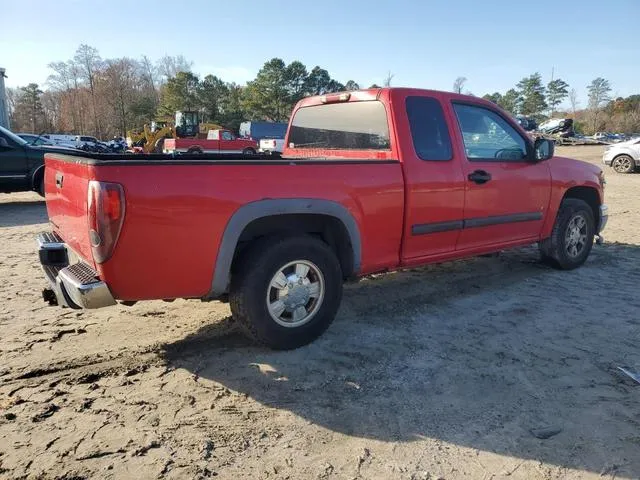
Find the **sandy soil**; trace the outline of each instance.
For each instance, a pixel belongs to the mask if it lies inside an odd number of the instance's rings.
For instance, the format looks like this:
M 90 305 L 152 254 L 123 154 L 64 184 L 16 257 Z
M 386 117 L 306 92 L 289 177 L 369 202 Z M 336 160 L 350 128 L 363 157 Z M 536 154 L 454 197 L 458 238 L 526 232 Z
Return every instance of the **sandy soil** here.
M 612 216 L 605 235 L 608 244 L 596 248 L 584 268 L 562 273 L 539 264 L 535 248 L 371 278 L 347 287 L 340 315 L 327 333 L 310 347 L 280 354 L 253 346 L 236 332 L 225 304 L 178 301 L 173 303 L 153 302 L 80 313 L 44 305 L 39 293 L 44 284 L 35 253 L 34 234 L 47 228 L 45 206 L 35 194 L 0 195 L 0 478 L 107 478 L 428 479 L 640 478 L 640 386 L 615 370 L 622 364 L 640 370 L 640 302 L 639 175 L 620 176 L 608 169 L 607 201 Z M 562 148 L 559 153 L 599 163 L 601 147 Z

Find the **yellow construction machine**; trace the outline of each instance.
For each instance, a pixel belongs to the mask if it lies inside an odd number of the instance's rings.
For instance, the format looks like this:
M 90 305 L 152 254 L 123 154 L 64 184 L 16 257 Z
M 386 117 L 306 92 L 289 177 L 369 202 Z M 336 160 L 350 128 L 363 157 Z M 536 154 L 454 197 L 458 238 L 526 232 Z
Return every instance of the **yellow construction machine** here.
M 132 149 L 141 149 L 145 153 L 162 153 L 164 140 L 166 138 L 192 138 L 196 137 L 205 138 L 209 130 L 223 129 L 224 127 L 220 125 L 212 123 L 202 123 L 199 121 L 200 115 L 198 111 L 176 111 L 174 120 L 170 117 L 159 118 L 152 122 L 151 125 L 145 124 L 142 132 L 134 130 L 127 132 L 127 144 Z

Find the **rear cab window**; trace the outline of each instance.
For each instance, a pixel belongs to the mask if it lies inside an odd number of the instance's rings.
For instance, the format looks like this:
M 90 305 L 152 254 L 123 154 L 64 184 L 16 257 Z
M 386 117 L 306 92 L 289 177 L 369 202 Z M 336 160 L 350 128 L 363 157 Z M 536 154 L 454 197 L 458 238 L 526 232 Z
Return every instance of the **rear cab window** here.
M 413 144 L 416 154 L 421 160 L 430 161 L 448 161 L 452 159 L 452 147 L 448 128 L 441 103 L 433 97 L 409 96 L 406 99 L 406 110 L 409 122 Z
M 378 99 L 369 101 L 357 101 L 316 105 L 299 108 L 295 114 L 291 122 L 288 139 L 288 148 L 295 149 L 344 150 L 390 150 L 390 136 L 387 115 L 384 105 Z

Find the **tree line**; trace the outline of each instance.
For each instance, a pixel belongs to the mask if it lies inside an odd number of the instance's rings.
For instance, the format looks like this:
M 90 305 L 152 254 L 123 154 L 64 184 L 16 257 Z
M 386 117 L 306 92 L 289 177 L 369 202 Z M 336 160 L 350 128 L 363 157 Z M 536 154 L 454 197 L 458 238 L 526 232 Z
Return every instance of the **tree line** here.
M 513 115 L 523 115 L 532 117 L 539 121 L 556 116 L 567 116 L 575 119 L 575 127 L 578 132 L 592 134 L 598 131 L 611 131 L 627 133 L 640 133 L 640 95 L 632 95 L 626 98 L 620 97 L 613 99 L 611 95 L 612 88 L 609 81 L 601 77 L 596 78 L 587 86 L 588 102 L 585 109 L 581 109 L 576 90 L 561 78 L 553 79 L 544 86 L 541 74 L 537 72 L 520 80 L 515 86 L 504 93 L 496 92 L 484 95 L 484 99 L 494 102 Z M 467 78 L 459 77 L 454 83 L 454 91 L 460 91 Z M 570 110 L 559 111 L 559 107 L 565 100 L 569 100 Z
M 294 104 L 304 96 L 360 89 L 359 84 L 352 80 L 343 83 L 332 77 L 326 69 L 316 66 L 310 69 L 297 60 L 287 64 L 281 59 L 275 57 L 264 64 L 254 79 L 242 85 L 209 74 L 201 78 L 192 72 L 192 63 L 183 56 L 165 56 L 154 62 L 147 57 L 103 59 L 95 48 L 82 44 L 71 59 L 49 63 L 50 74 L 45 87 L 32 83 L 24 87 L 8 90 L 11 124 L 14 131 L 84 134 L 105 138 L 124 134 L 131 129 L 140 129 L 145 123 L 173 116 L 176 110 L 200 111 L 201 121 L 217 123 L 237 131 L 240 122 L 248 120 L 287 121 Z M 532 116 L 538 120 L 560 115 L 573 117 L 578 131 L 589 134 L 601 130 L 619 131 L 629 133 L 640 131 L 640 95 L 611 99 L 611 84 L 604 78 L 595 78 L 588 87 L 588 104 L 582 110 L 576 91 L 560 78 L 553 79 L 545 85 L 539 72 L 522 79 L 512 88 L 503 93 L 495 92 L 483 96 L 513 114 Z M 457 77 L 452 91 L 465 94 L 466 77 Z M 390 86 L 394 76 L 390 71 L 383 82 L 383 86 Z M 571 107 L 569 112 L 558 110 L 567 99 Z
M 201 121 L 221 124 L 236 131 L 241 121 L 249 120 L 287 121 L 290 113 L 296 102 L 304 96 L 359 89 L 359 85 L 353 80 L 342 83 L 331 77 L 328 71 L 318 66 L 309 69 L 298 60 L 287 64 L 279 58 L 274 58 L 265 63 L 254 79 L 242 85 L 226 81 L 212 74 L 200 78 L 192 72 L 192 63 L 182 56 L 166 56 L 153 63 L 146 55 L 139 59 L 127 58 L 103 59 L 95 48 L 82 44 L 72 59 L 49 63 L 51 72 L 45 89 L 35 83 L 16 89 L 9 89 L 8 96 L 12 129 L 18 131 L 83 134 L 106 138 L 117 135 L 125 135 L 128 130 L 141 128 L 145 123 L 173 116 L 176 110 L 200 111 Z

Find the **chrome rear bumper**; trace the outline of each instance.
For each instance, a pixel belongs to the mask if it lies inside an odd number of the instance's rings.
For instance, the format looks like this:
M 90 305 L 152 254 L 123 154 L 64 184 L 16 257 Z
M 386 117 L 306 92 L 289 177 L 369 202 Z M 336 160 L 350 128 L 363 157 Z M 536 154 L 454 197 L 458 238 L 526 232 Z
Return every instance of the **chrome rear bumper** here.
M 83 308 L 91 310 L 117 304 L 106 283 L 100 280 L 97 273 L 88 265 L 82 261 L 69 265 L 70 252 L 63 240 L 54 233 L 47 232 L 38 235 L 37 239 L 40 262 L 58 304 L 77 309 Z M 51 303 L 51 294 L 45 290 L 42 297 Z

